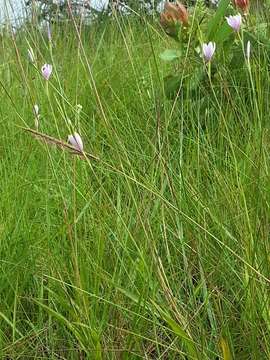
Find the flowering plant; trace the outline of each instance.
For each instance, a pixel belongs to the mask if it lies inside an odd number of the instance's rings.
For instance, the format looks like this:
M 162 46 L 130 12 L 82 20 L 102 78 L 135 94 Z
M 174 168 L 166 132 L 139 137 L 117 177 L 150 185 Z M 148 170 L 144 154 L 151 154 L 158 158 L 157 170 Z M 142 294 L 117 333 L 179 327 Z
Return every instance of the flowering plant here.
M 164 86 L 165 92 L 168 98 L 175 98 L 175 96 L 186 93 L 190 97 L 195 90 L 199 87 L 210 89 L 209 85 L 219 81 L 220 77 L 228 72 L 231 79 L 236 73 L 238 77 L 240 71 L 250 58 L 250 51 L 256 55 L 260 46 L 265 46 L 270 48 L 270 43 L 267 36 L 260 30 L 264 27 L 258 27 L 254 26 L 251 15 L 249 0 L 220 0 L 217 5 L 210 8 L 205 6 L 203 1 L 197 1 L 194 7 L 187 8 L 178 1 L 175 3 L 166 3 L 160 19 L 161 25 L 168 36 L 174 39 L 179 46 L 175 49 L 166 49 L 160 56 L 164 61 L 173 62 L 174 69 L 174 73 L 167 76 L 164 80 Z M 247 45 L 249 57 L 247 58 Z

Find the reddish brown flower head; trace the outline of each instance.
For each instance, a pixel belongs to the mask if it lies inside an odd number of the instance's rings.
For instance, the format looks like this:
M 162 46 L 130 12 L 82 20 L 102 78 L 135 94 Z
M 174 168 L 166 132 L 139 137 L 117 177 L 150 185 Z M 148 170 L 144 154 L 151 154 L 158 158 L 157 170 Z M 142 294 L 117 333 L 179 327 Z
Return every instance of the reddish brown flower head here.
M 188 25 L 188 14 L 187 10 L 184 5 L 177 1 L 176 3 L 172 3 L 166 2 L 164 7 L 164 11 L 161 15 L 161 25 L 162 23 L 162 17 L 164 22 L 165 18 L 176 23 L 179 22 L 186 26 Z
M 169 25 L 169 24 L 173 24 L 174 23 L 174 19 L 172 15 L 168 13 L 163 12 L 162 14 L 161 12 L 160 18 L 160 22 L 163 27 L 165 27 Z
M 250 2 L 249 0 L 234 0 L 235 6 L 239 8 L 245 13 L 247 12 L 249 8 Z

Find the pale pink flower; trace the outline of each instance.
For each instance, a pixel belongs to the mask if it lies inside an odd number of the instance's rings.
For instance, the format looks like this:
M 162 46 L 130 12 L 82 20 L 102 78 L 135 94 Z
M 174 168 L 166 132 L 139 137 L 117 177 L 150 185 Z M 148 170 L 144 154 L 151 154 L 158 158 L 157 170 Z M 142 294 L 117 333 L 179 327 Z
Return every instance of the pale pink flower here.
M 79 151 L 83 152 L 83 144 L 82 140 L 80 136 L 76 131 L 74 134 L 68 136 L 68 142 Z
M 206 62 L 210 62 L 215 52 L 216 48 L 216 44 L 213 42 L 212 42 L 207 43 L 209 44 L 203 43 L 202 48 L 203 56 Z
M 226 17 L 227 22 L 230 27 L 236 32 L 238 32 L 240 29 L 242 22 L 242 18 L 241 14 L 238 14 L 238 15 Z
M 41 69 L 42 74 L 44 78 L 44 79 L 48 81 L 51 75 L 52 71 L 52 65 L 50 64 L 44 64 Z

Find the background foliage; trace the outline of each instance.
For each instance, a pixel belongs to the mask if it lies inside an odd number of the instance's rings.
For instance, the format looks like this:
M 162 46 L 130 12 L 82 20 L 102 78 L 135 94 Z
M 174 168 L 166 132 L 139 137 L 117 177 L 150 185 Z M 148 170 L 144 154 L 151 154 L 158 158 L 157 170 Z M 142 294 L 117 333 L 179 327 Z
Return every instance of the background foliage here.
M 187 67 L 180 61 L 164 62 L 159 55 L 166 49 L 175 49 L 180 45 L 167 36 L 154 17 L 125 17 L 116 12 L 104 21 L 87 26 L 75 18 L 51 25 L 51 36 L 34 22 L 28 22 L 15 33 L 6 32 L 1 36 L 0 59 L 0 122 L 1 138 L 0 187 L 1 195 L 0 218 L 0 287 L 0 357 L 4 359 L 184 359 L 252 359 L 266 360 L 270 359 L 269 318 L 269 203 L 270 146 L 269 107 L 270 103 L 269 48 L 258 39 L 259 33 L 266 37 L 269 32 L 269 13 L 251 14 L 250 19 L 254 35 L 250 67 L 244 60 L 233 72 L 222 52 L 213 61 L 216 77 L 212 83 L 198 82 L 195 88 L 190 80 L 178 96 L 166 97 L 163 79 L 169 76 L 189 77 L 193 68 L 205 69 L 202 59 L 189 56 L 195 49 L 187 44 L 182 51 Z M 38 103 L 40 110 L 39 132 L 64 140 L 75 131 L 81 134 L 86 151 L 99 157 L 99 161 L 87 161 L 32 136 L 22 128 L 35 128 L 33 105 Z M 53 73 L 48 83 L 42 78 L 40 70 L 44 63 L 53 64 Z M 31 46 L 35 59 L 31 63 L 27 55 Z M 78 113 L 79 103 L 83 109 Z

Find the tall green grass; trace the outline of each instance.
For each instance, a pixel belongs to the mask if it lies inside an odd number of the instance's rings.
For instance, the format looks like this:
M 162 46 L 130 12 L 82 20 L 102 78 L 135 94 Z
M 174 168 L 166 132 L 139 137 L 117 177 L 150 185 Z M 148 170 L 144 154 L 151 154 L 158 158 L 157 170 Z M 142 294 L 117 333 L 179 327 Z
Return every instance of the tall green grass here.
M 269 205 L 270 201 L 269 172 L 269 61 L 266 52 L 252 58 L 250 69 L 240 69 L 239 81 L 234 77 L 220 75 L 220 88 L 214 87 L 210 97 L 198 86 L 195 98 L 181 93 L 178 99 L 168 101 L 164 95 L 162 78 L 172 71 L 180 72 L 181 68 L 161 62 L 157 54 L 172 45 L 155 21 L 117 17 L 88 27 L 82 26 L 75 18 L 65 25 L 52 27 L 52 45 L 48 41 L 44 32 L 29 23 L 14 35 L 4 34 L 1 39 L 0 59 L 1 195 L 0 219 L 1 253 L 0 354 L 3 359 L 241 359 L 270 359 L 269 278 Z M 81 159 L 53 145 L 40 142 L 21 128 L 34 126 L 33 106 L 36 102 L 40 108 L 40 132 L 65 140 L 75 130 L 81 134 L 86 151 L 99 157 L 98 161 Z M 39 70 L 45 63 L 53 63 L 53 73 L 47 88 Z M 26 57 L 30 45 L 37 59 L 36 65 L 31 65 Z M 82 111 L 78 115 L 77 104 L 82 104 Z

